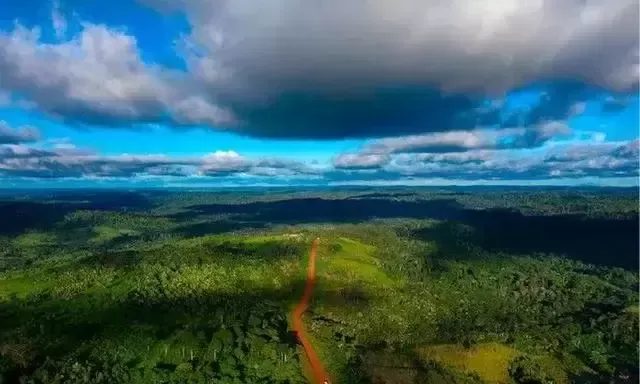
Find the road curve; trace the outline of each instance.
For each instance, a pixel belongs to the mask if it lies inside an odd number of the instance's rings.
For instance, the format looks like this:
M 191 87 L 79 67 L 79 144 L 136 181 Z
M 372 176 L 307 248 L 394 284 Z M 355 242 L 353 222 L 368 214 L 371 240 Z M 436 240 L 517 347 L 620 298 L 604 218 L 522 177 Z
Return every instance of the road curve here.
M 310 252 L 307 273 L 307 277 L 303 294 L 292 313 L 292 322 L 293 330 L 302 346 L 309 361 L 312 378 L 316 384 L 330 384 L 329 377 L 321 361 L 318 357 L 309 340 L 308 335 L 302 320 L 302 314 L 307 310 L 312 294 L 315 281 L 315 263 L 318 244 L 318 238 L 313 240 Z

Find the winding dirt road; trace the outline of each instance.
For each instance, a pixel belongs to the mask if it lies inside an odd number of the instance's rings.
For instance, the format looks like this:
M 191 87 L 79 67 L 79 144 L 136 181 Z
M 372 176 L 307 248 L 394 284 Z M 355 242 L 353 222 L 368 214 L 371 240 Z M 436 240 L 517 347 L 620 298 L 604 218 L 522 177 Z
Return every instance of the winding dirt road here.
M 302 320 L 302 314 L 307 310 L 312 294 L 315 281 L 315 266 L 316 254 L 319 240 L 316 238 L 313 242 L 311 247 L 307 272 L 307 278 L 303 294 L 295 308 L 292 314 L 292 323 L 293 329 L 306 354 L 309 361 L 310 369 L 312 378 L 316 384 L 330 384 L 329 377 L 321 361 L 318 357 L 309 340 L 308 335 Z

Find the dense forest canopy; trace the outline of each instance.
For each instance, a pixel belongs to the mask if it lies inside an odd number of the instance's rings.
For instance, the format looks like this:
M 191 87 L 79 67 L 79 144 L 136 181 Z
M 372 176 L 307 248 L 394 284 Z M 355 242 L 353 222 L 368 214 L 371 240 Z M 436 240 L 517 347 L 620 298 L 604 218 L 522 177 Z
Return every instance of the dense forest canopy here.
M 289 311 L 301 293 L 311 238 L 320 237 L 318 281 L 311 308 L 303 317 L 329 370 L 339 383 L 552 383 L 638 382 L 638 198 L 637 189 L 447 188 L 319 188 L 311 189 L 282 188 L 208 191 L 160 190 L 13 191 L 0 193 L 0 383 L 304 383 L 304 355 L 289 327 Z

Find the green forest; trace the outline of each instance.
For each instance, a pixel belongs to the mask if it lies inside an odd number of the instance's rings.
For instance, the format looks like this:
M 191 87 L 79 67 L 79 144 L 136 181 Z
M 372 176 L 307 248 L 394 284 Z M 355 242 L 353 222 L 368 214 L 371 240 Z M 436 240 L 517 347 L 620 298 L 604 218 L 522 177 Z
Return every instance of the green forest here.
M 289 314 L 302 293 L 311 241 L 319 237 L 316 288 L 304 320 L 319 354 L 336 383 L 404 384 L 423 383 L 637 383 L 639 354 L 638 189 L 543 188 L 390 188 L 294 189 L 277 188 L 209 191 L 157 190 L 15 191 L 0 194 L 0 383 L 306 383 L 304 352 L 292 331 Z

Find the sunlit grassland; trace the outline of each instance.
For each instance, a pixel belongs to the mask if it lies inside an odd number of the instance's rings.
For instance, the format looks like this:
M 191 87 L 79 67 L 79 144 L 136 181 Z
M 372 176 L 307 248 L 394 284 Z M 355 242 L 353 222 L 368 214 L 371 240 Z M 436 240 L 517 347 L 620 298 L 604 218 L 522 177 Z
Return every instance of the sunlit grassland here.
M 122 236 L 136 236 L 139 232 L 129 229 L 120 229 L 102 225 L 94 227 L 94 237 L 89 241 L 99 244 L 103 244 L 107 242 L 115 239 Z
M 31 231 L 16 237 L 13 241 L 13 244 L 17 247 L 21 249 L 28 249 L 34 247 L 41 247 L 54 244 L 56 240 L 55 236 L 50 233 L 43 232 Z
M 418 349 L 418 355 L 426 361 L 433 361 L 466 373 L 477 374 L 483 382 L 499 384 L 507 384 L 511 382 L 508 370 L 510 362 L 520 354 L 516 350 L 507 346 L 496 343 L 487 343 L 485 344 L 480 344 L 467 348 L 457 345 L 437 345 Z
M 392 296 L 397 294 L 404 284 L 403 280 L 391 278 L 380 266 L 380 261 L 374 255 L 375 247 L 343 236 L 333 237 L 329 233 L 320 235 L 321 246 L 317 263 L 318 282 L 313 301 L 312 315 L 307 317 L 314 340 L 319 347 L 319 353 L 339 383 L 349 379 L 348 364 L 356 353 L 353 347 L 353 340 L 357 339 L 358 343 L 375 343 L 381 340 L 388 340 L 392 332 L 402 332 L 402 320 L 393 313 Z

